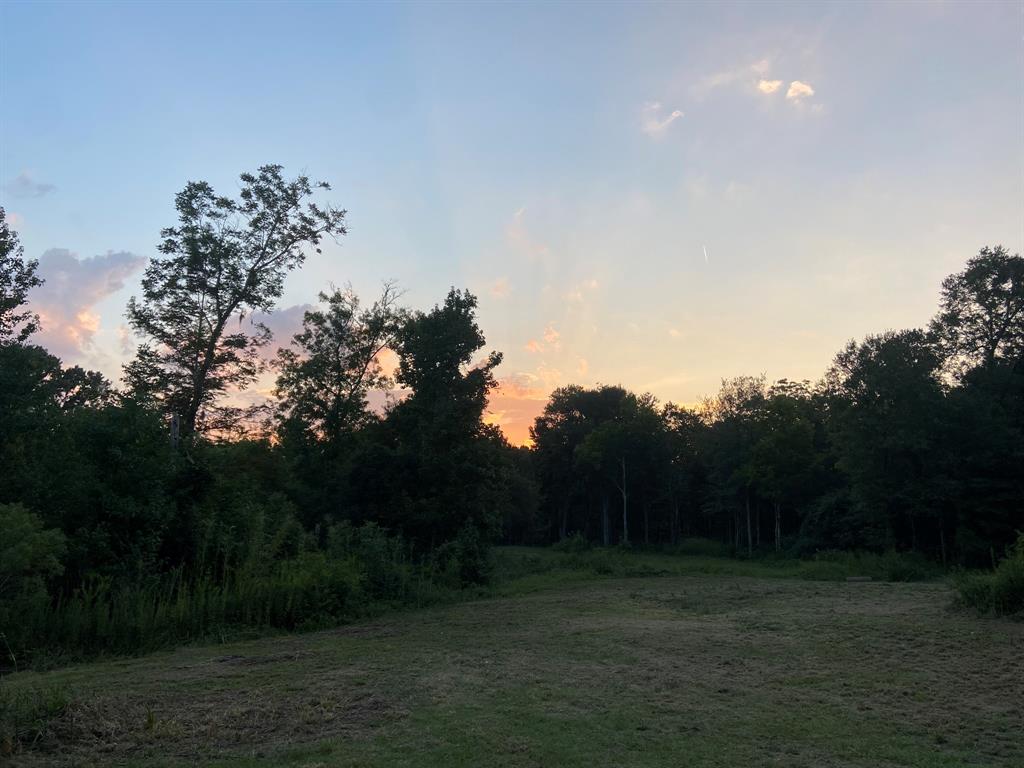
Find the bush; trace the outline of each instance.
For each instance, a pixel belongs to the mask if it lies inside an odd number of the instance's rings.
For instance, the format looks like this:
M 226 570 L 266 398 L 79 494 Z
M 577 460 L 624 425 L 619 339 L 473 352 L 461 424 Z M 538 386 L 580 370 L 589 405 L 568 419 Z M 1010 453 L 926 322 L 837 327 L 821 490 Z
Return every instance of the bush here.
M 690 556 L 711 557 L 728 557 L 732 551 L 728 545 L 716 540 L 701 538 L 688 538 L 680 541 L 669 550 L 673 554 Z
M 467 521 L 461 529 L 455 540 L 442 545 L 435 550 L 431 558 L 434 572 L 438 574 L 443 584 L 455 588 L 488 583 L 493 571 L 493 563 L 489 545 L 476 526 Z
M 964 605 L 972 607 L 983 613 L 993 613 L 1006 616 L 1024 615 L 1024 532 L 1018 536 L 1016 543 L 1011 549 L 1007 558 L 1001 561 L 992 573 L 968 573 L 958 576 L 955 583 L 960 594 L 960 602 Z
M 579 553 L 591 550 L 591 545 L 587 538 L 580 532 L 576 532 L 551 546 L 554 551 L 566 553 Z
M 926 580 L 937 576 L 942 572 L 938 566 L 919 553 L 899 552 L 891 550 L 880 554 L 871 552 L 827 551 L 816 553 L 811 561 L 806 564 L 802 574 L 806 578 L 813 580 L 841 580 L 851 576 L 868 576 L 875 580 L 891 582 L 905 582 Z
M 44 609 L 48 603 L 46 580 L 61 573 L 63 569 L 60 560 L 65 550 L 65 537 L 58 530 L 44 529 L 41 518 L 18 504 L 0 504 L 0 532 L 4 533 L 0 547 L 0 628 L 16 626 L 17 617 Z

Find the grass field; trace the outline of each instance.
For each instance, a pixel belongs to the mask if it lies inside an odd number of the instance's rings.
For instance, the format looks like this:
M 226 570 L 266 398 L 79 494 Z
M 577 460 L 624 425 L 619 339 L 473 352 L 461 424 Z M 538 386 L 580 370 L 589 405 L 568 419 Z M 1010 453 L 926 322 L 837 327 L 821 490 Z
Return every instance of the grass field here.
M 907 583 L 811 581 L 802 572 L 706 558 L 631 556 L 594 569 L 561 570 L 555 555 L 519 553 L 537 572 L 510 580 L 488 598 L 390 615 L 372 622 L 311 634 L 198 647 L 9 677 L 2 682 L 8 700 L 56 699 L 52 720 L 33 748 L 6 758 L 16 765 L 235 766 L 687 766 L 1024 766 L 1024 623 L 979 618 L 951 609 L 952 593 L 946 582 Z

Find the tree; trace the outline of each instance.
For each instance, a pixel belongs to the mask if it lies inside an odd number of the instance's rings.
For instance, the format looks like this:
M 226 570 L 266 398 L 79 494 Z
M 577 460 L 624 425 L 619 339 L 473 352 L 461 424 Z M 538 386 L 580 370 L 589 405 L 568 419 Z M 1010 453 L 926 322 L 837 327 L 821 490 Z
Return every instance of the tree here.
M 719 393 L 715 397 L 706 399 L 701 404 L 702 415 L 709 425 L 707 446 L 709 458 L 709 475 L 714 491 L 712 505 L 715 512 L 732 512 L 732 525 L 734 546 L 739 547 L 741 536 L 741 526 L 738 501 L 741 494 L 745 513 L 748 556 L 753 552 L 753 528 L 750 503 L 755 479 L 755 470 L 753 462 L 753 447 L 757 442 L 761 408 L 765 398 L 765 376 L 756 377 L 744 376 L 723 380 Z
M 15 231 L 11 229 L 7 221 L 4 208 L 0 206 L 0 345 L 23 342 L 39 328 L 39 317 L 30 311 L 21 309 L 26 304 L 29 290 L 44 283 L 35 273 L 38 266 L 38 260 L 25 261 L 23 248 Z
M 497 429 L 482 423 L 489 392 L 496 386 L 493 371 L 503 357 L 493 351 L 474 364 L 474 359 L 486 341 L 475 319 L 476 296 L 453 288 L 442 303 L 429 311 L 410 314 L 397 336 L 396 347 L 400 359 L 396 380 L 409 391 L 409 396 L 392 408 L 382 424 L 369 427 L 366 448 L 353 469 L 353 494 L 359 501 L 362 516 L 402 529 L 420 542 L 430 542 L 430 547 L 453 539 L 467 523 L 479 529 L 486 539 L 495 534 L 508 493 L 502 455 L 507 446 Z
M 159 401 L 167 412 L 180 415 L 182 435 L 227 426 L 238 415 L 237 410 L 218 406 L 218 400 L 230 388 L 242 388 L 252 382 L 260 368 L 258 349 L 270 341 L 270 331 L 262 324 L 253 322 L 251 334 L 240 327 L 245 317 L 253 311 L 270 312 L 282 292 L 285 275 L 303 263 L 307 246 L 317 248 L 324 236 L 343 236 L 345 211 L 307 201 L 316 189 L 330 189 L 326 182 L 312 184 L 306 176 L 284 180 L 281 165 L 265 165 L 255 174 L 244 173 L 238 201 L 217 195 L 207 182 L 190 182 L 176 197 L 179 225 L 165 229 L 158 249 L 164 257 L 150 261 L 142 281 L 142 301 L 132 298 L 128 307 L 128 321 L 143 340 L 135 359 L 125 367 L 125 378 L 134 396 Z M 235 330 L 228 329 L 231 321 L 238 322 Z
M 591 464 L 580 463 L 577 451 L 588 435 L 604 423 L 614 418 L 630 394 L 621 387 L 605 385 L 592 390 L 572 385 L 554 390 L 544 409 L 531 428 L 538 476 L 544 504 L 547 508 L 552 530 L 556 530 L 559 540 L 568 536 L 571 510 L 582 504 L 584 529 L 588 520 L 588 508 L 592 493 L 598 495 L 601 506 L 601 526 L 603 543 L 607 546 L 611 540 L 611 523 L 609 515 L 609 495 L 613 486 L 607 475 Z
M 943 418 L 944 398 L 938 379 L 940 360 L 925 334 L 918 329 L 869 336 L 860 344 L 851 341 L 838 355 L 826 375 L 825 384 L 830 400 L 831 426 L 839 459 L 838 464 L 849 480 L 851 493 L 859 516 L 860 534 L 864 542 L 877 547 L 904 543 L 918 549 L 917 520 L 933 516 L 940 487 L 938 453 L 942 443 L 939 428 Z M 937 520 L 937 538 L 942 536 L 941 520 Z
M 366 413 L 366 397 L 370 389 L 386 387 L 389 383 L 381 369 L 378 355 L 395 344 L 407 314 L 395 306 L 399 295 L 394 285 L 387 283 L 380 298 L 368 309 L 361 309 L 358 297 L 349 289 L 319 294 L 327 309 L 305 312 L 302 331 L 294 336 L 291 349 L 283 348 L 278 352 L 277 366 L 279 371 L 275 393 L 279 399 L 278 413 L 282 422 L 321 440 L 332 441 L 363 423 Z
M 758 438 L 753 448 L 753 462 L 755 482 L 765 496 L 772 502 L 774 510 L 774 544 L 776 552 L 781 549 L 783 504 L 796 502 L 807 493 L 807 487 L 818 462 L 814 441 L 815 428 L 811 413 L 811 395 L 806 385 L 782 380 L 770 388 L 761 412 L 761 423 Z
M 593 428 L 576 449 L 577 464 L 601 476 L 617 490 L 621 498 L 622 512 L 622 542 L 629 544 L 629 500 L 634 490 L 652 487 L 659 468 L 656 457 L 661 446 L 662 424 L 655 399 L 650 395 L 637 396 L 627 392 L 619 402 L 619 407 L 614 416 Z M 644 544 L 650 543 L 649 508 L 649 497 L 644 505 Z
M 670 529 L 670 540 L 675 545 L 683 533 L 684 523 L 680 516 L 680 509 L 685 506 L 692 511 L 698 506 L 700 485 L 704 469 L 701 446 L 706 426 L 695 411 L 668 402 L 662 410 L 662 417 L 665 427 L 666 448 L 669 458 L 668 494 L 671 506 Z
M 969 260 L 965 269 L 943 280 L 940 310 L 932 322 L 931 329 L 939 341 L 942 350 L 954 369 L 961 375 L 971 366 L 980 365 L 990 372 L 1000 359 L 1017 360 L 1024 354 L 1024 257 L 1012 255 L 1002 246 L 982 248 L 978 255 Z

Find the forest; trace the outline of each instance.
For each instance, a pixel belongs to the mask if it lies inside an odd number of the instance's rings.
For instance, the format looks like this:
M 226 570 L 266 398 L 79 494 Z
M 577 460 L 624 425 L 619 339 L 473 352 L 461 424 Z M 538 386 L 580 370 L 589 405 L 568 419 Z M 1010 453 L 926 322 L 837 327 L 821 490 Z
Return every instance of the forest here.
M 763 374 L 732 378 L 692 407 L 612 385 L 557 388 L 531 430 L 532 445 L 514 447 L 484 418 L 502 354 L 488 349 L 473 294 L 455 287 L 431 308 L 408 308 L 396 283 L 366 301 L 347 289 L 326 287 L 294 338 L 274 340 L 260 318 L 273 311 L 289 274 L 325 241 L 346 234 L 346 212 L 320 201 L 330 188 L 270 164 L 242 177 L 237 197 L 224 197 L 205 182 L 189 182 L 174 200 L 178 220 L 165 230 L 125 315 L 139 342 L 119 384 L 62 361 L 32 341 L 40 322 L 28 298 L 41 279 L 0 209 L 0 632 L 1 670 L 162 647 L 241 631 L 319 629 L 390 607 L 425 605 L 493 579 L 493 545 L 552 545 L 565 551 L 615 547 L 670 552 L 701 538 L 740 560 L 811 558 L 838 552 L 874 553 L 962 575 L 964 593 L 981 609 L 1009 613 L 1024 609 L 1024 284 L 1024 259 L 999 246 L 983 247 L 943 281 L 937 312 L 914 329 L 884 330 L 841 348 L 818 381 L 767 380 Z M 277 377 L 272 403 L 244 408 L 236 397 L 268 370 Z M 398 357 L 393 374 L 381 365 L 386 350 Z M 394 392 L 383 407 L 371 405 L 373 393 Z

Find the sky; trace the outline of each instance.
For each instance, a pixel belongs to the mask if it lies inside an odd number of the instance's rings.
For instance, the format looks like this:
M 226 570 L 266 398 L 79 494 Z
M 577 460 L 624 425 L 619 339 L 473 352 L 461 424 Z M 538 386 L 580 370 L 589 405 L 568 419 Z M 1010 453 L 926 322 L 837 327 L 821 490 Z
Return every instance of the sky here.
M 220 193 L 236 194 L 239 174 L 270 162 L 332 183 L 327 199 L 348 211 L 349 233 L 290 275 L 272 326 L 284 344 L 321 289 L 348 284 L 369 300 L 384 280 L 397 279 L 409 307 L 429 309 L 455 285 L 475 292 L 488 347 L 505 353 L 487 417 L 520 444 L 553 387 L 616 383 L 682 404 L 716 392 L 722 378 L 746 374 L 816 380 L 848 339 L 927 323 L 936 308 L 941 280 L 987 244 L 1024 252 L 1024 4 L 1019 2 L 366 4 L 314 3 L 23 3 L 0 0 L 0 202 L 47 283 L 31 296 L 45 329 L 36 339 L 67 362 L 98 369 L 116 381 L 136 342 L 122 315 L 159 240 L 159 230 L 175 223 L 173 196 L 190 180 L 208 180 Z M 266 394 L 265 380 L 249 397 Z

